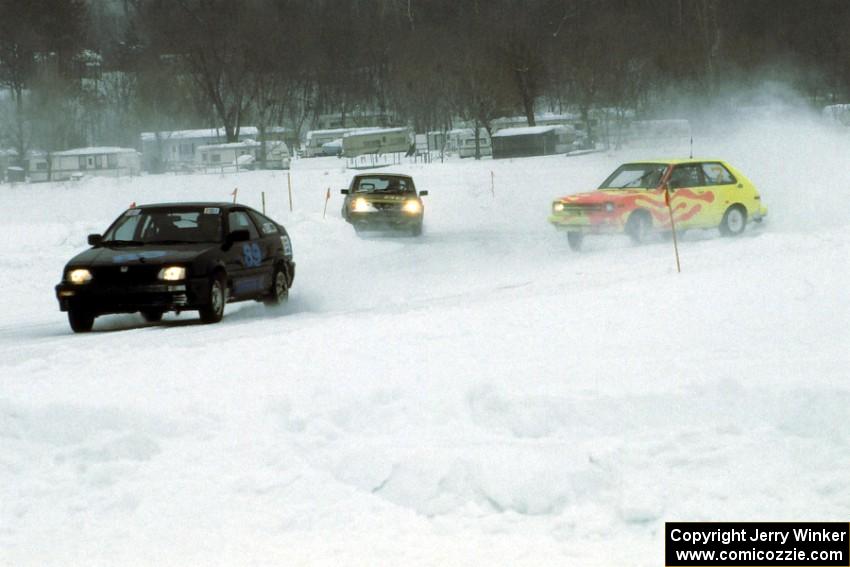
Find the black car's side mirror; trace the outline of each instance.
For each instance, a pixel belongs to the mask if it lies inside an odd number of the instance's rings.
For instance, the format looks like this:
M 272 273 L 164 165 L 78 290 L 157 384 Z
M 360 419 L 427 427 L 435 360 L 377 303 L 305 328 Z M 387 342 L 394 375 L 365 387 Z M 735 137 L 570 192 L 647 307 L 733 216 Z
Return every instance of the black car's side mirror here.
M 420 191 L 419 194 L 420 198 L 422 196 L 426 196 L 428 195 L 428 191 L 426 190 L 422 191 Z
M 228 234 L 225 240 L 225 247 L 229 248 L 233 244 L 237 242 L 242 242 L 250 240 L 250 234 L 248 230 L 235 230 Z
M 87 239 L 88 245 L 96 247 L 102 244 L 103 237 L 99 234 L 89 234 Z
M 340 192 L 341 194 L 345 195 L 349 194 L 349 189 L 341 189 Z

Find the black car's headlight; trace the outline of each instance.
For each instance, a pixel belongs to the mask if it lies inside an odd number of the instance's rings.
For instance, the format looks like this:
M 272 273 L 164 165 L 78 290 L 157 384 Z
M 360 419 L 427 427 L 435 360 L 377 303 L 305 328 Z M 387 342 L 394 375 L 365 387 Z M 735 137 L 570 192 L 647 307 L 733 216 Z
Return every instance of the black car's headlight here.
M 91 281 L 93 277 L 91 273 L 88 269 L 80 268 L 70 270 L 67 274 L 67 280 L 71 283 L 79 285 L 85 284 Z
M 158 279 L 166 281 L 177 281 L 185 279 L 186 275 L 186 268 L 181 266 L 166 266 L 161 269 L 158 275 Z

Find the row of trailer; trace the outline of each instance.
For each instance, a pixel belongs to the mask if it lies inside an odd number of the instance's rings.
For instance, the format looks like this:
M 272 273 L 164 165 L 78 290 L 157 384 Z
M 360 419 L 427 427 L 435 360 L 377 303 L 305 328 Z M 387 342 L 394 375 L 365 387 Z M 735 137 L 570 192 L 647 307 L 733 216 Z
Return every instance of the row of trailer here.
M 412 153 L 415 149 L 415 137 L 411 129 L 405 127 L 387 128 L 370 127 L 366 128 L 345 128 L 314 130 L 307 133 L 302 152 L 302 157 L 335 156 L 349 157 L 351 158 L 369 154 Z
M 436 152 L 456 155 L 462 158 L 482 157 L 505 158 L 566 153 L 577 148 L 581 137 L 575 128 L 569 125 L 545 125 L 533 127 L 514 127 L 502 128 L 491 135 L 483 128 L 476 133 L 472 128 L 453 129 L 446 131 L 433 131 L 423 135 L 417 135 L 409 128 L 371 128 L 315 130 L 307 133 L 302 152 L 302 157 L 336 156 L 352 158 L 368 155 L 402 153 L 410 156 L 417 152 Z

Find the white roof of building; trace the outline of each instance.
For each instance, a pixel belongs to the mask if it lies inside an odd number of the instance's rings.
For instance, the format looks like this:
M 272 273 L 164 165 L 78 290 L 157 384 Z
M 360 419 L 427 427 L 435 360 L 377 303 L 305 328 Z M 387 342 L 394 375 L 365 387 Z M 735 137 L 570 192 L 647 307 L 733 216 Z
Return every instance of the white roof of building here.
M 355 136 L 364 135 L 384 134 L 404 132 L 408 132 L 410 128 L 404 127 L 397 127 L 393 128 L 367 128 L 359 129 L 345 133 L 344 138 Z
M 569 122 L 578 119 L 579 115 L 572 113 L 559 113 L 546 112 L 542 113 L 535 113 L 535 121 L 542 122 L 550 122 L 554 121 L 561 122 Z M 527 121 L 527 117 L 524 115 L 520 116 L 510 116 L 500 117 L 493 120 L 494 123 L 521 123 Z
M 137 150 L 131 148 L 113 147 L 87 147 L 55 152 L 51 155 L 58 156 L 71 156 L 94 155 L 129 153 L 137 153 Z
M 225 138 L 225 132 L 224 128 L 214 128 L 210 129 L 198 129 L 174 131 L 159 131 L 160 139 L 166 140 L 187 139 Z M 239 133 L 240 136 L 249 136 L 254 137 L 258 135 L 258 131 L 256 127 L 250 126 L 241 126 Z M 142 132 L 141 137 L 142 141 L 155 141 L 157 132 Z
M 306 133 L 308 137 L 316 136 L 337 135 L 341 137 L 349 133 L 361 133 L 382 130 L 378 127 L 353 127 L 351 128 L 339 128 L 333 129 L 313 130 Z
M 537 135 L 565 128 L 563 126 L 551 125 L 549 126 L 519 127 L 515 128 L 508 128 L 502 129 L 492 135 L 492 137 L 504 137 L 526 135 Z
M 197 148 L 199 151 L 210 150 L 233 149 L 250 148 L 256 147 L 261 145 L 261 143 L 251 139 L 247 139 L 239 142 L 216 144 L 201 145 Z
M 315 135 L 341 135 L 353 130 L 353 128 L 337 128 L 335 129 L 328 129 L 312 130 L 307 132 L 308 137 Z

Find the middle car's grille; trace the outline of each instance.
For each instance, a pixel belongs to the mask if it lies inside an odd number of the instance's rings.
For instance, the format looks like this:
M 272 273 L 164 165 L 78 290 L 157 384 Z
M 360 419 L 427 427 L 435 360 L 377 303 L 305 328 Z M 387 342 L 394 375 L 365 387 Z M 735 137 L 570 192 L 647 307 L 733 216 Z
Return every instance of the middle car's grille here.
M 403 204 L 399 203 L 373 203 L 373 205 L 377 210 L 382 211 L 396 211 L 401 210 Z
M 150 283 L 154 283 L 158 281 L 158 274 L 162 266 L 158 265 L 134 265 L 122 266 L 117 264 L 114 266 L 106 266 L 96 267 L 92 269 L 93 281 L 96 285 L 132 285 Z M 123 267 L 126 271 L 121 271 Z

